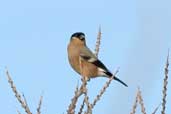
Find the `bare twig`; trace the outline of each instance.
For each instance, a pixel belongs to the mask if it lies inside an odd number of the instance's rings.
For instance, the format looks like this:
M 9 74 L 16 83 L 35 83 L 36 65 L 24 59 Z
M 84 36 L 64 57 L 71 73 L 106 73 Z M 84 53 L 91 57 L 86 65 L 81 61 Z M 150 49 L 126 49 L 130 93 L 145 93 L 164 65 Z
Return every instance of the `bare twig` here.
M 17 90 L 15 85 L 14 84 L 12 79 L 9 74 L 8 70 L 7 69 L 6 73 L 8 80 L 9 83 L 15 95 L 15 96 L 20 103 L 23 108 L 27 114 L 32 114 L 29 108 L 26 104 L 25 100 L 23 100 L 21 96 Z
M 157 111 L 161 105 L 161 102 L 155 109 L 152 114 L 156 114 Z
M 92 114 L 92 109 L 91 105 L 89 101 L 89 98 L 87 94 L 88 93 L 87 90 L 86 86 L 87 84 L 87 80 L 85 80 L 85 77 L 83 82 L 84 84 L 83 83 L 84 87 L 84 99 L 85 103 L 87 106 L 87 112 L 86 110 L 85 114 Z
M 139 95 L 138 97 L 139 93 L 139 91 L 137 91 L 136 97 L 133 107 L 132 112 L 129 114 L 135 114 L 137 106 L 138 100 Z
M 24 102 L 26 106 L 27 108 L 28 106 L 27 101 L 24 95 L 25 94 L 21 94 L 23 95 Z
M 82 84 L 81 86 L 78 90 L 78 84 L 76 87 L 75 94 L 71 101 L 71 105 L 70 103 L 68 110 L 67 111 L 68 114 L 75 114 L 76 102 L 77 104 L 78 98 L 83 94 L 82 90 L 83 86 Z
M 40 96 L 40 98 L 37 110 L 37 114 L 41 114 L 41 108 L 42 104 L 43 96 Z
M 163 94 L 162 105 L 162 109 L 161 114 L 165 114 L 166 104 L 167 88 L 168 81 L 166 80 L 168 80 L 168 76 L 169 70 L 168 71 L 169 63 L 169 52 L 168 50 L 168 54 L 165 67 L 165 76 L 163 86 Z
M 92 114 L 92 109 L 91 105 L 89 101 L 89 96 L 88 98 L 87 92 L 84 94 L 85 96 L 84 100 L 86 105 L 87 105 L 87 112 L 86 110 L 85 114 Z
M 82 103 L 79 111 L 78 114 L 82 114 L 84 108 L 85 102 L 85 98 Z
M 120 71 L 118 70 L 117 70 L 114 75 L 110 78 L 109 79 L 105 84 L 101 90 L 100 91 L 100 92 L 96 97 L 91 105 L 92 109 L 93 109 L 96 104 L 100 99 L 106 90 L 109 86 L 112 81 L 114 76 L 116 76 L 116 74 Z
M 141 106 L 141 112 L 144 114 L 146 114 L 145 110 L 145 106 L 144 105 L 143 100 L 140 89 L 138 89 L 138 92 L 139 102 Z
M 99 29 L 96 42 L 95 53 L 96 57 L 98 57 L 99 49 L 101 41 L 101 27 L 99 27 Z

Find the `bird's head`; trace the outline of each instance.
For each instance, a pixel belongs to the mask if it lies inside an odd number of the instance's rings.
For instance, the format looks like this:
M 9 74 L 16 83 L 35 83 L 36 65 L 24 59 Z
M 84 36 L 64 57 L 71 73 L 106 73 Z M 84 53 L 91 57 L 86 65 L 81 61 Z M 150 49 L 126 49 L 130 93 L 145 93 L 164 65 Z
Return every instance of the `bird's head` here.
M 71 42 L 81 43 L 79 44 L 85 44 L 86 40 L 85 42 L 85 34 L 81 32 L 75 32 L 77 33 L 73 33 L 71 36 L 71 40 L 70 38 Z

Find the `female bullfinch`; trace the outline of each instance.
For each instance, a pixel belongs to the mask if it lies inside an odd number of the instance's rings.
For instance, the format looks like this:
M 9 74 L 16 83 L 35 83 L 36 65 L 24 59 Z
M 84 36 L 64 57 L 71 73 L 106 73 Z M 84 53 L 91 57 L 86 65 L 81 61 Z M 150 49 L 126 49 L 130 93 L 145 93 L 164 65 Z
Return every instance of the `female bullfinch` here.
M 77 32 L 71 35 L 70 41 L 67 48 L 68 54 L 68 56 L 69 62 L 72 67 L 76 72 L 85 77 L 85 79 L 90 80 L 88 79 L 102 76 L 100 77 L 107 77 L 109 78 L 113 76 L 113 79 L 116 80 L 121 83 L 125 86 L 127 87 L 127 84 L 126 84 L 118 78 L 112 74 L 100 60 L 98 60 L 98 59 L 88 47 L 87 47 L 85 38 L 85 34 L 81 32 Z

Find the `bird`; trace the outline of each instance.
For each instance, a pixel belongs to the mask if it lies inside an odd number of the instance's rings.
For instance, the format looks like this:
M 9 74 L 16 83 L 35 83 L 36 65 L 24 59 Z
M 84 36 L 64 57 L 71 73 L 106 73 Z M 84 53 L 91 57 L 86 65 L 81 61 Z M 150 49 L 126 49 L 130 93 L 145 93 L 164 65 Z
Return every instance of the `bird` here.
M 107 68 L 95 55 L 87 46 L 86 43 L 85 34 L 82 32 L 75 32 L 77 33 L 73 33 L 70 38 L 70 41 L 67 47 L 68 59 L 71 66 L 75 71 L 87 80 L 90 80 L 90 78 L 102 77 L 106 77 L 109 78 L 113 77 L 113 79 L 119 82 L 125 86 L 128 87 L 128 85 L 112 74 Z

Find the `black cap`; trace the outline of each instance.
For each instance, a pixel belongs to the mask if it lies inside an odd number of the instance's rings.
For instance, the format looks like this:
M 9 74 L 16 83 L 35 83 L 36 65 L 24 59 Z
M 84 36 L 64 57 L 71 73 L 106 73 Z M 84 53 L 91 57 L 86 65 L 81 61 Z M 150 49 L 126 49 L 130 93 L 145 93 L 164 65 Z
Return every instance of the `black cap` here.
M 84 36 L 86 35 L 82 32 L 75 32 L 77 33 L 73 33 L 71 37 L 77 37 Z

